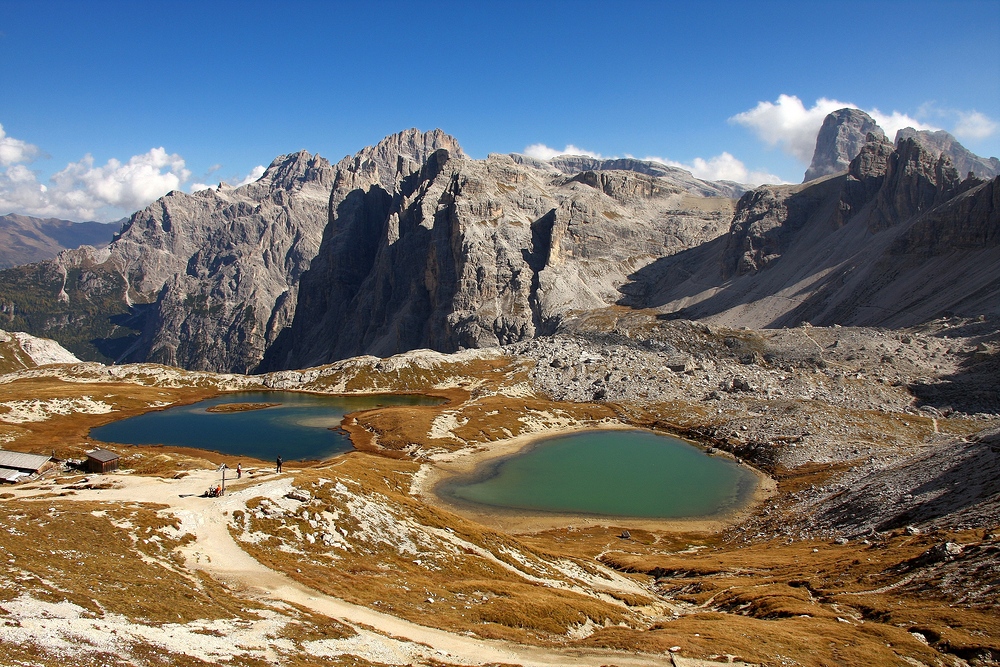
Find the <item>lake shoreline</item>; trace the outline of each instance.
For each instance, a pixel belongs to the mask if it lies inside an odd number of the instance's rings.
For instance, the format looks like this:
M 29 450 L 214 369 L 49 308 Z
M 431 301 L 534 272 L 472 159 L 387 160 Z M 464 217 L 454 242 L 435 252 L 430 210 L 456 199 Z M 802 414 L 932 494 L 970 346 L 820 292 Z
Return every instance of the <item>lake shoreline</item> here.
M 552 429 L 518 436 L 470 449 L 465 449 L 434 457 L 415 474 L 411 487 L 411 494 L 432 505 L 506 532 L 527 534 L 562 528 L 577 528 L 608 526 L 655 531 L 717 533 L 745 519 L 762 502 L 776 493 L 777 483 L 763 472 L 742 462 L 738 463 L 756 477 L 756 484 L 747 501 L 740 507 L 715 515 L 686 519 L 665 519 L 574 513 L 566 513 L 497 508 L 458 501 L 443 494 L 443 486 L 458 477 L 471 475 L 492 462 L 524 452 L 544 440 L 596 430 L 621 431 L 644 431 L 671 437 L 704 450 L 704 445 L 669 434 L 619 423 L 602 424 Z

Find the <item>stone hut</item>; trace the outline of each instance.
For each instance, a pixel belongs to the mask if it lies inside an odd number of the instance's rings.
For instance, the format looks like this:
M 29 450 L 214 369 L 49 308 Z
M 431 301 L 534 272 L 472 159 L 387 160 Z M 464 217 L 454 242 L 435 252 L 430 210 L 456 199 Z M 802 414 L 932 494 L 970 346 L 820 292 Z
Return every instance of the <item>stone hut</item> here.
M 120 457 L 117 453 L 99 448 L 87 453 L 86 467 L 88 472 L 95 473 L 108 473 L 118 470 Z

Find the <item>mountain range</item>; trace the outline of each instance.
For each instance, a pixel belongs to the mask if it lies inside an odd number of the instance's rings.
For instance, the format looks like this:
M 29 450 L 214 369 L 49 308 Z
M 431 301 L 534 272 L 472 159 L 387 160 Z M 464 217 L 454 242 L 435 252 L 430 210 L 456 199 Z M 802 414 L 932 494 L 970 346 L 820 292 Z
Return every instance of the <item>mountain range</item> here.
M 0 215 L 0 269 L 4 269 L 54 258 L 60 251 L 77 248 L 82 245 L 99 246 L 109 244 L 122 223 L 75 222 L 53 218 L 44 219 L 15 214 Z
M 108 246 L 63 251 L 56 258 L 0 271 L 0 327 L 54 338 L 82 358 L 116 362 L 152 361 L 194 369 L 241 372 L 307 367 L 361 354 L 385 355 L 423 347 L 444 351 L 500 345 L 554 332 L 569 316 L 606 307 L 651 308 L 666 318 L 702 319 L 749 326 L 781 326 L 800 323 L 904 326 L 948 312 L 970 315 L 1000 314 L 1000 161 L 975 157 L 945 133 L 902 131 L 894 143 L 860 110 L 840 110 L 826 118 L 805 184 L 749 188 L 736 183 L 702 181 L 683 170 L 648 161 L 564 156 L 545 161 L 517 154 L 470 159 L 454 138 L 441 131 L 406 130 L 334 163 L 303 151 L 276 158 L 258 181 L 235 189 L 226 185 L 192 194 L 172 192 L 130 217 Z

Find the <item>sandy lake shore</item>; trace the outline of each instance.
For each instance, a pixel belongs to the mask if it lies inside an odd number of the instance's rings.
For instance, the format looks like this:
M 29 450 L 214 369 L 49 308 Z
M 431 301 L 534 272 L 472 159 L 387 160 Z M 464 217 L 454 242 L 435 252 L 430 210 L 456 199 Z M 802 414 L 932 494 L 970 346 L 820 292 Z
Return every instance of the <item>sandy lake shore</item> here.
M 561 436 L 596 430 L 641 430 L 624 424 L 602 424 L 598 426 L 579 426 L 549 429 L 494 442 L 487 445 L 432 457 L 414 477 L 410 493 L 429 504 L 461 515 L 488 526 L 510 533 L 527 534 L 562 528 L 616 527 L 654 531 L 716 533 L 740 521 L 751 513 L 752 509 L 776 492 L 776 482 L 761 471 L 741 463 L 757 477 L 757 484 L 749 502 L 737 510 L 711 517 L 686 519 L 658 519 L 543 512 L 482 507 L 467 503 L 456 502 L 439 492 L 443 484 L 456 477 L 470 474 L 489 462 L 517 454 L 542 441 Z

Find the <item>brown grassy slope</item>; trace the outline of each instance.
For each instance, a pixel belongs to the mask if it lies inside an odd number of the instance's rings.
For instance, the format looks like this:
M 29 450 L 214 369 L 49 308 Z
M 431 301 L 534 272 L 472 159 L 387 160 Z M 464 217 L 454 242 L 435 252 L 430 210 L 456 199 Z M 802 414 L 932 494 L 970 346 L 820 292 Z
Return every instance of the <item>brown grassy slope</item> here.
M 557 641 L 570 627 L 592 619 L 614 623 L 628 621 L 632 615 L 623 605 L 610 603 L 577 592 L 545 586 L 516 572 L 568 582 L 548 564 L 546 555 L 525 546 L 516 539 L 423 504 L 407 493 L 416 464 L 362 453 L 348 454 L 331 466 L 314 468 L 296 475 L 296 485 L 310 492 L 313 501 L 303 506 L 309 519 L 300 513 L 235 516 L 232 529 L 238 540 L 243 532 L 261 532 L 274 536 L 256 543 L 242 541 L 241 546 L 261 562 L 323 592 L 418 622 L 456 631 L 470 631 L 483 636 L 525 641 Z M 326 529 L 310 525 L 310 519 L 324 514 L 336 517 L 336 528 L 345 532 L 349 547 L 327 546 L 320 537 Z M 296 536 L 309 534 L 317 538 L 314 543 Z
M 974 533 L 911 536 L 901 532 L 879 542 L 836 544 L 822 542 L 760 543 L 737 548 L 724 544 L 694 553 L 656 556 L 607 553 L 602 560 L 619 569 L 650 574 L 662 594 L 706 610 L 692 615 L 655 627 L 652 634 L 663 631 L 677 637 L 690 632 L 706 619 L 725 628 L 724 637 L 708 635 L 748 659 L 766 661 L 777 651 L 808 664 L 901 664 L 900 656 L 909 656 L 934 664 L 948 653 L 968 659 L 980 655 L 1000 655 L 1000 620 L 996 613 L 1000 585 L 972 599 L 961 594 L 962 587 L 942 585 L 942 569 L 968 573 L 969 568 L 997 568 L 995 555 L 1000 549 L 1000 536 Z M 963 555 L 953 562 L 934 558 L 934 551 L 944 539 L 964 546 Z M 926 643 L 911 633 L 920 633 Z

